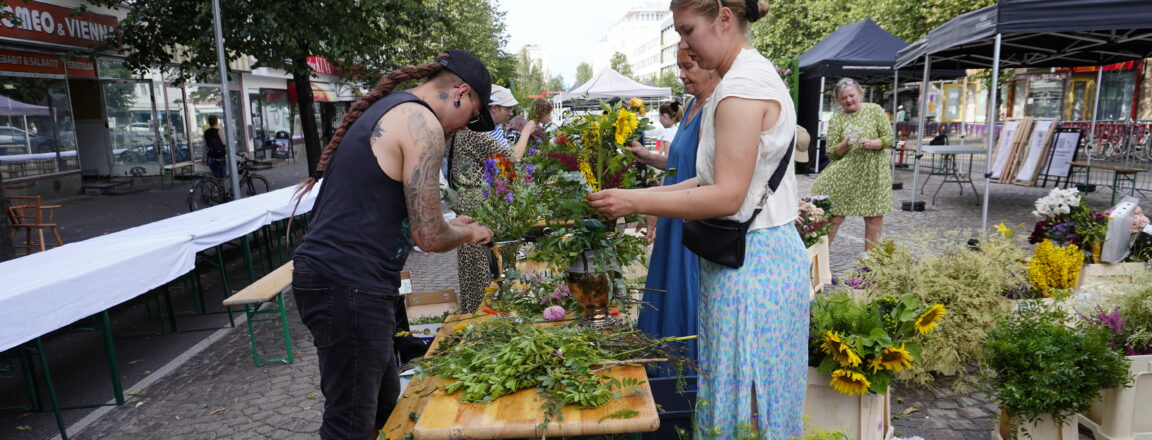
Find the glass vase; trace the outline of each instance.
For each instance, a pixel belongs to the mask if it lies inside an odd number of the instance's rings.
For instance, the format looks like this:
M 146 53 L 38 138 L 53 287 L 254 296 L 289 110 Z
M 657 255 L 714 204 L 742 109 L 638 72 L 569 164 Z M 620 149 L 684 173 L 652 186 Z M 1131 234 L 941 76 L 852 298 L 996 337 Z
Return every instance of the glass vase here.
M 492 242 L 491 249 L 496 265 L 496 272 L 492 280 L 500 282 L 508 278 L 510 272 L 516 272 L 516 264 L 520 247 L 523 243 L 522 239 L 502 241 Z
M 581 325 L 597 329 L 604 329 L 616 326 L 618 322 L 611 316 L 609 308 L 612 290 L 611 272 L 597 266 L 589 252 L 585 252 L 578 261 L 568 268 L 566 277 L 574 299 L 582 305 L 583 309 L 581 320 Z

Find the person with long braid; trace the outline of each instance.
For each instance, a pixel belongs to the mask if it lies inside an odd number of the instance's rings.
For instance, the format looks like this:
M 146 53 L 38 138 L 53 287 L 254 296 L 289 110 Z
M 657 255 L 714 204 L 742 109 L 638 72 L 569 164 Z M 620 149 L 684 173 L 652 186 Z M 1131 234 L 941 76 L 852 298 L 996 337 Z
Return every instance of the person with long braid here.
M 322 154 L 316 171 L 324 177 L 310 217 L 310 228 L 295 254 L 292 287 L 302 321 L 310 330 L 318 356 L 324 411 L 319 434 L 322 439 L 374 439 L 396 404 L 399 393 L 399 379 L 393 347 L 397 307 L 403 299 L 399 296 L 400 274 L 413 243 L 428 252 L 446 252 L 466 243 L 487 243 L 493 232 L 465 215 L 446 222 L 440 211 L 439 174 L 445 151 L 445 136 L 467 126 L 474 131 L 490 131 L 494 126 L 488 107 L 492 79 L 485 65 L 466 51 L 450 50 L 440 54 L 433 63 L 401 68 L 383 77 L 371 92 L 354 104 Z M 310 192 L 320 176 L 314 175 L 300 184 L 299 195 Z M 422 78 L 424 82 L 412 90 L 392 92 L 397 85 Z

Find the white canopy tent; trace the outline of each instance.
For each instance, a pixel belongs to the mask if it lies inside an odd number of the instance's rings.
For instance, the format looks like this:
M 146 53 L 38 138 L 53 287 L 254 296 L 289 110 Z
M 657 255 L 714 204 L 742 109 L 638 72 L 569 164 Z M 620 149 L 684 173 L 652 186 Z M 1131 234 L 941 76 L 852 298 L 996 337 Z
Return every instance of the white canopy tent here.
M 556 100 L 561 102 L 566 100 L 581 99 L 608 99 L 616 97 L 623 98 L 639 97 L 644 98 L 667 98 L 672 96 L 670 87 L 655 87 L 645 85 L 626 77 L 610 68 L 605 68 L 583 84 L 567 92 L 557 95 Z

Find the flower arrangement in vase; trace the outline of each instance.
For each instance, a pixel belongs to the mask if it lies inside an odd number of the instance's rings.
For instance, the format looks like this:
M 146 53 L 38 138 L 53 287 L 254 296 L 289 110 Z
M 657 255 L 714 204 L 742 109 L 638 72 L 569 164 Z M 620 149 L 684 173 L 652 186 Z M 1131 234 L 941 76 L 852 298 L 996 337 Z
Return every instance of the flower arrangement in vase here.
M 834 206 L 827 195 L 811 195 L 798 201 L 800 214 L 794 222 L 797 229 L 806 247 L 810 247 L 818 242 L 820 238 L 829 234 L 831 223 L 827 213 Z
M 497 242 L 522 239 L 545 212 L 543 193 L 538 185 L 534 175 L 536 166 L 528 161 L 516 163 L 508 155 L 501 153 L 490 158 L 484 162 L 482 198 L 475 208 L 465 213 L 479 222 L 492 228 L 494 233 L 493 241 Z
M 871 301 L 863 301 L 843 291 L 836 291 L 817 298 L 811 307 L 810 338 L 810 364 L 817 366 L 820 372 L 831 376 L 830 387 L 845 395 L 884 394 L 895 373 L 911 369 L 921 356 L 919 341 L 938 326 L 938 322 L 947 312 L 942 304 L 925 307 L 912 295 L 907 294 L 900 297 L 884 296 Z
M 1037 244 L 1048 238 L 1061 246 L 1069 244 L 1077 245 L 1081 250 L 1090 251 L 1094 261 L 1099 255 L 1099 250 L 1103 243 L 1108 227 L 1108 217 L 1102 213 L 1087 207 L 1083 198 L 1075 188 L 1060 189 L 1055 187 L 1048 195 L 1036 200 L 1033 214 L 1043 219 L 1035 224 L 1028 243 Z

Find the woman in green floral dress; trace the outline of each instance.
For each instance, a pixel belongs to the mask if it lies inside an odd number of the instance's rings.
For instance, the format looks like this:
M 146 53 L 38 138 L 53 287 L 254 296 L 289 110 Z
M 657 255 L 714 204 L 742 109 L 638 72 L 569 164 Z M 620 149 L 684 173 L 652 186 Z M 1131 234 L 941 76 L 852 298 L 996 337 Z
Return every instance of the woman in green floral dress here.
M 843 78 L 836 85 L 836 98 L 842 110 L 830 118 L 826 140 L 830 146 L 828 153 L 833 162 L 818 176 L 811 189 L 814 195 L 828 195 L 833 204 L 829 242 L 833 241 L 845 216 L 862 216 L 865 222 L 865 250 L 869 249 L 879 241 L 883 225 L 883 216 L 890 211 L 892 204 L 892 177 L 888 155 L 885 149 L 892 146 L 894 136 L 891 122 L 879 105 L 862 102 L 863 91 L 859 84 L 849 78 Z

